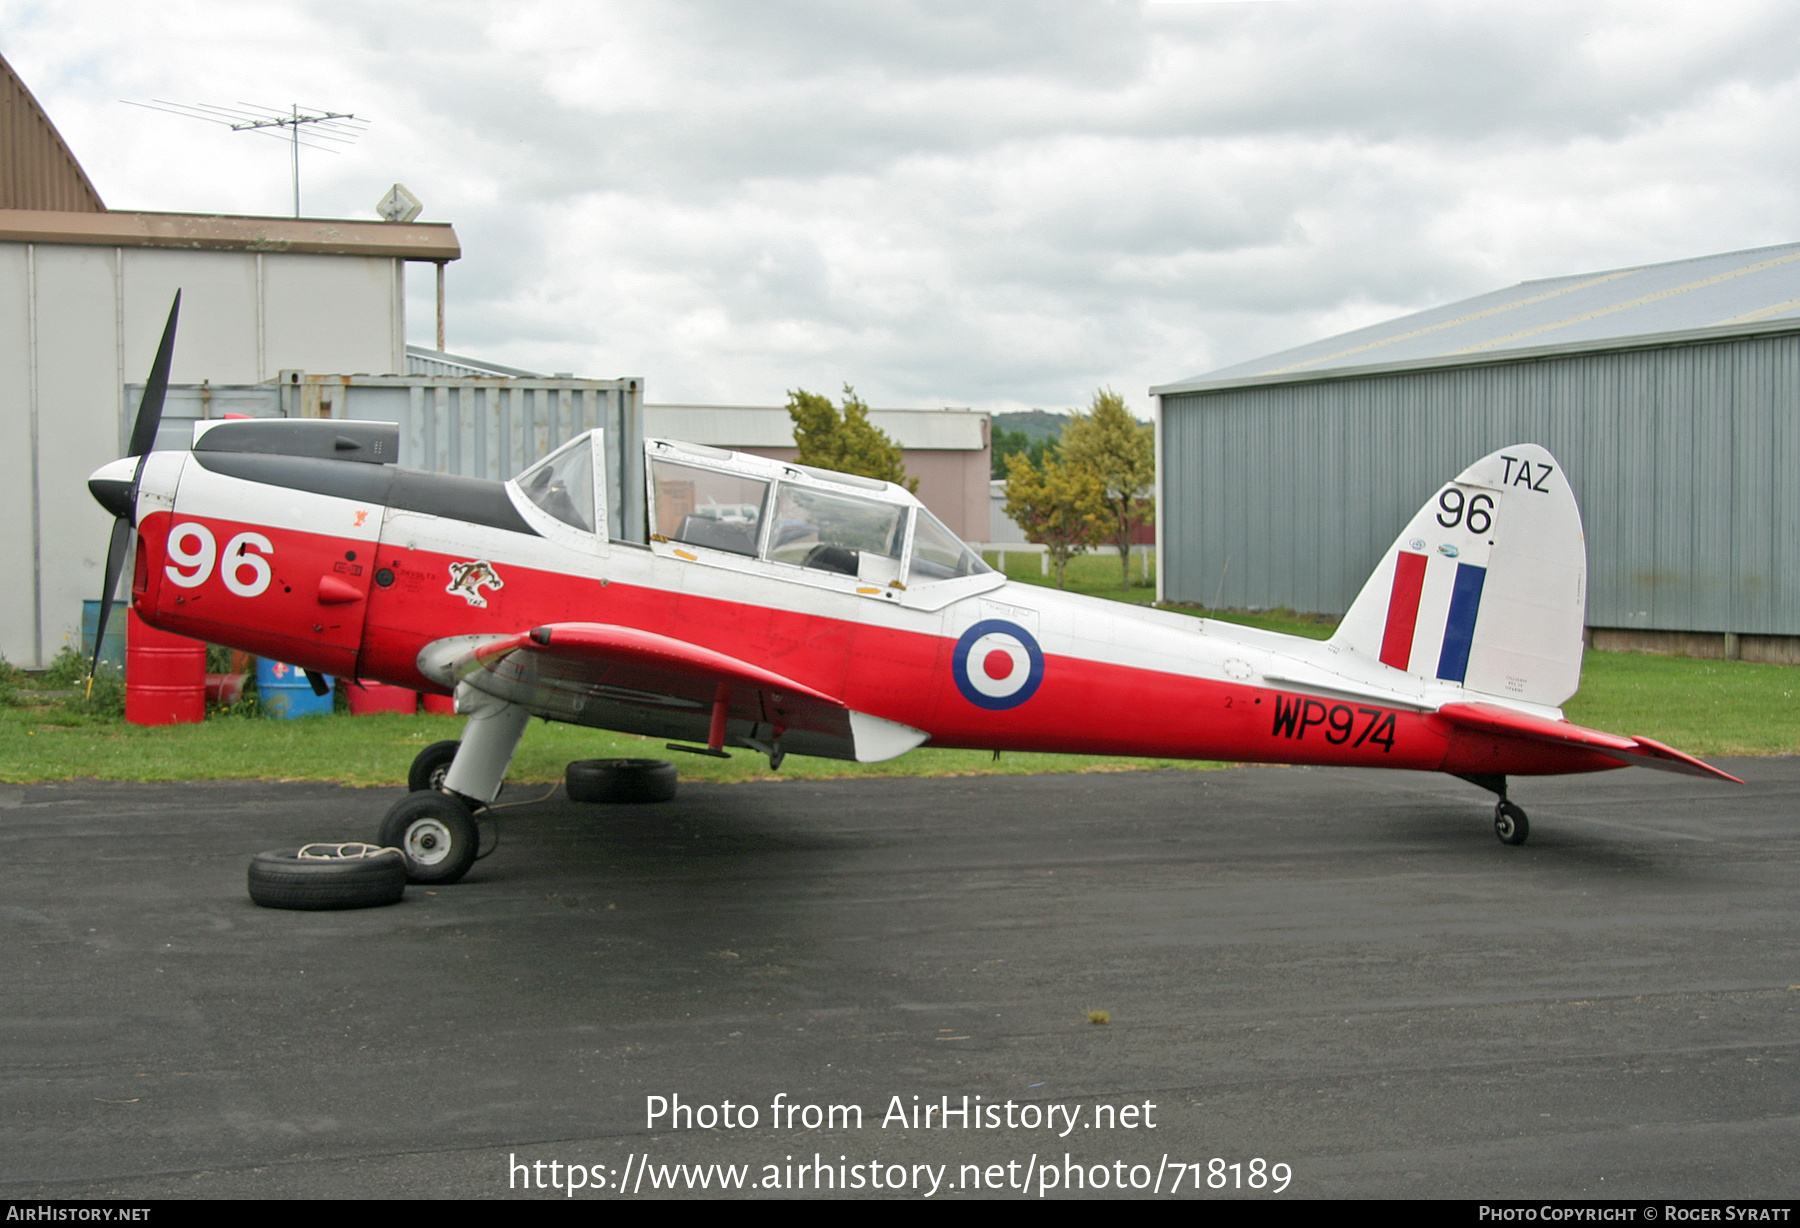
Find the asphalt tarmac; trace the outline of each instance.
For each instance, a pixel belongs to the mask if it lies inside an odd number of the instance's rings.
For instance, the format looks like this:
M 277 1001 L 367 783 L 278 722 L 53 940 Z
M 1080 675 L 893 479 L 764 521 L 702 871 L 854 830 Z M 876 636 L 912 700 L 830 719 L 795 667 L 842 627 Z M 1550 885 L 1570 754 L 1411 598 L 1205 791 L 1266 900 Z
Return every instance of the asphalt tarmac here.
M 1534 826 L 1522 849 L 1494 840 L 1487 795 L 1447 777 L 1296 769 L 690 786 L 664 806 L 590 807 L 555 797 L 502 812 L 499 850 L 454 887 L 410 888 L 399 906 L 328 914 L 261 910 L 244 892 L 249 855 L 310 840 L 367 839 L 398 792 L 270 783 L 0 785 L 1 903 L 0 1194 L 9 1197 L 563 1197 L 578 1164 L 582 1197 L 715 1195 L 740 1164 L 747 1195 L 825 1192 L 872 1197 L 1065 1196 L 1268 1197 L 1284 1164 L 1288 1197 L 1794 1197 L 1800 1180 L 1800 758 L 1728 761 L 1741 788 L 1640 770 L 1514 784 Z M 654 1099 L 733 1112 L 734 1127 L 648 1118 Z M 913 1119 L 920 1106 L 964 1107 L 970 1115 Z

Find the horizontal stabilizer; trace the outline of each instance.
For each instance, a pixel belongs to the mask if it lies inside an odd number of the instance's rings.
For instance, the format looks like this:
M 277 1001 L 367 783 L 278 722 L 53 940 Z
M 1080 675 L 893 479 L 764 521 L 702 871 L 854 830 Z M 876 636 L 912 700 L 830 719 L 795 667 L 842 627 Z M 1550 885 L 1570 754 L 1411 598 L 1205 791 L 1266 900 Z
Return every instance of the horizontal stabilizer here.
M 1713 767 L 1696 758 L 1648 738 L 1615 735 L 1484 703 L 1453 703 L 1438 709 L 1435 715 L 1462 729 L 1525 739 L 1597 752 L 1631 765 L 1743 783 L 1740 779 Z

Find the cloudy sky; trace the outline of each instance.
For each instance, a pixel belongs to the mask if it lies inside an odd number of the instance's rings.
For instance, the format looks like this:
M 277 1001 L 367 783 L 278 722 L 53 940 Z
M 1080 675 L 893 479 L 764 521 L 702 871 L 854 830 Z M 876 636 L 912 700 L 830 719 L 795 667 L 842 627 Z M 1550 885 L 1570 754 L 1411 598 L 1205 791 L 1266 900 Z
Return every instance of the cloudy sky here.
M 0 51 L 30 84 L 112 208 L 279 214 L 292 211 L 287 150 L 273 141 L 121 104 L 121 99 L 330 107 L 370 118 L 368 134 L 347 154 L 301 154 L 307 215 L 368 218 L 390 182 L 401 180 L 460 235 L 466 257 L 450 268 L 450 349 L 532 369 L 645 377 L 652 400 L 781 404 L 789 387 L 834 391 L 848 380 L 875 405 L 1074 406 L 1109 384 L 1147 415 L 1148 387 L 1519 280 L 1800 240 L 1800 6 L 1768 0 L 1439 0 L 1273 0 L 1243 3 L 879 2 L 425 2 L 0 0 Z M 411 277 L 411 339 L 431 341 L 430 270 Z

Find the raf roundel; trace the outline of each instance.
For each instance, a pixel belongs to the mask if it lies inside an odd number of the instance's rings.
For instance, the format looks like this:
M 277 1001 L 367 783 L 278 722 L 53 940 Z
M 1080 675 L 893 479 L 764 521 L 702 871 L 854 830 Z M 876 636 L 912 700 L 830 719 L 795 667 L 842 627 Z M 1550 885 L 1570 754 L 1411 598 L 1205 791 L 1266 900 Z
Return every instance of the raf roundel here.
M 1040 686 L 1045 672 L 1044 654 L 1033 636 L 1023 628 L 1006 620 L 992 619 L 980 621 L 963 633 L 957 642 L 952 659 L 953 677 L 962 696 L 975 706 L 992 711 L 1012 709 L 1028 701 Z

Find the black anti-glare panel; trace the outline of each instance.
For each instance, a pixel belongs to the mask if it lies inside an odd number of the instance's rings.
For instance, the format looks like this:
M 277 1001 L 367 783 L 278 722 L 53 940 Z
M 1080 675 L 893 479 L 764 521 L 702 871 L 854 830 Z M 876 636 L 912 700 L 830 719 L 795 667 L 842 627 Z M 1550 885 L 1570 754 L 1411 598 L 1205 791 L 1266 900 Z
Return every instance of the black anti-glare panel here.
M 261 419 L 225 422 L 211 428 L 193 443 L 194 452 L 226 452 L 355 461 L 370 464 L 392 464 L 398 461 L 399 427 L 393 423 L 321 419 Z
M 388 502 L 389 506 L 531 535 L 540 536 L 519 514 L 500 481 L 399 468 Z

